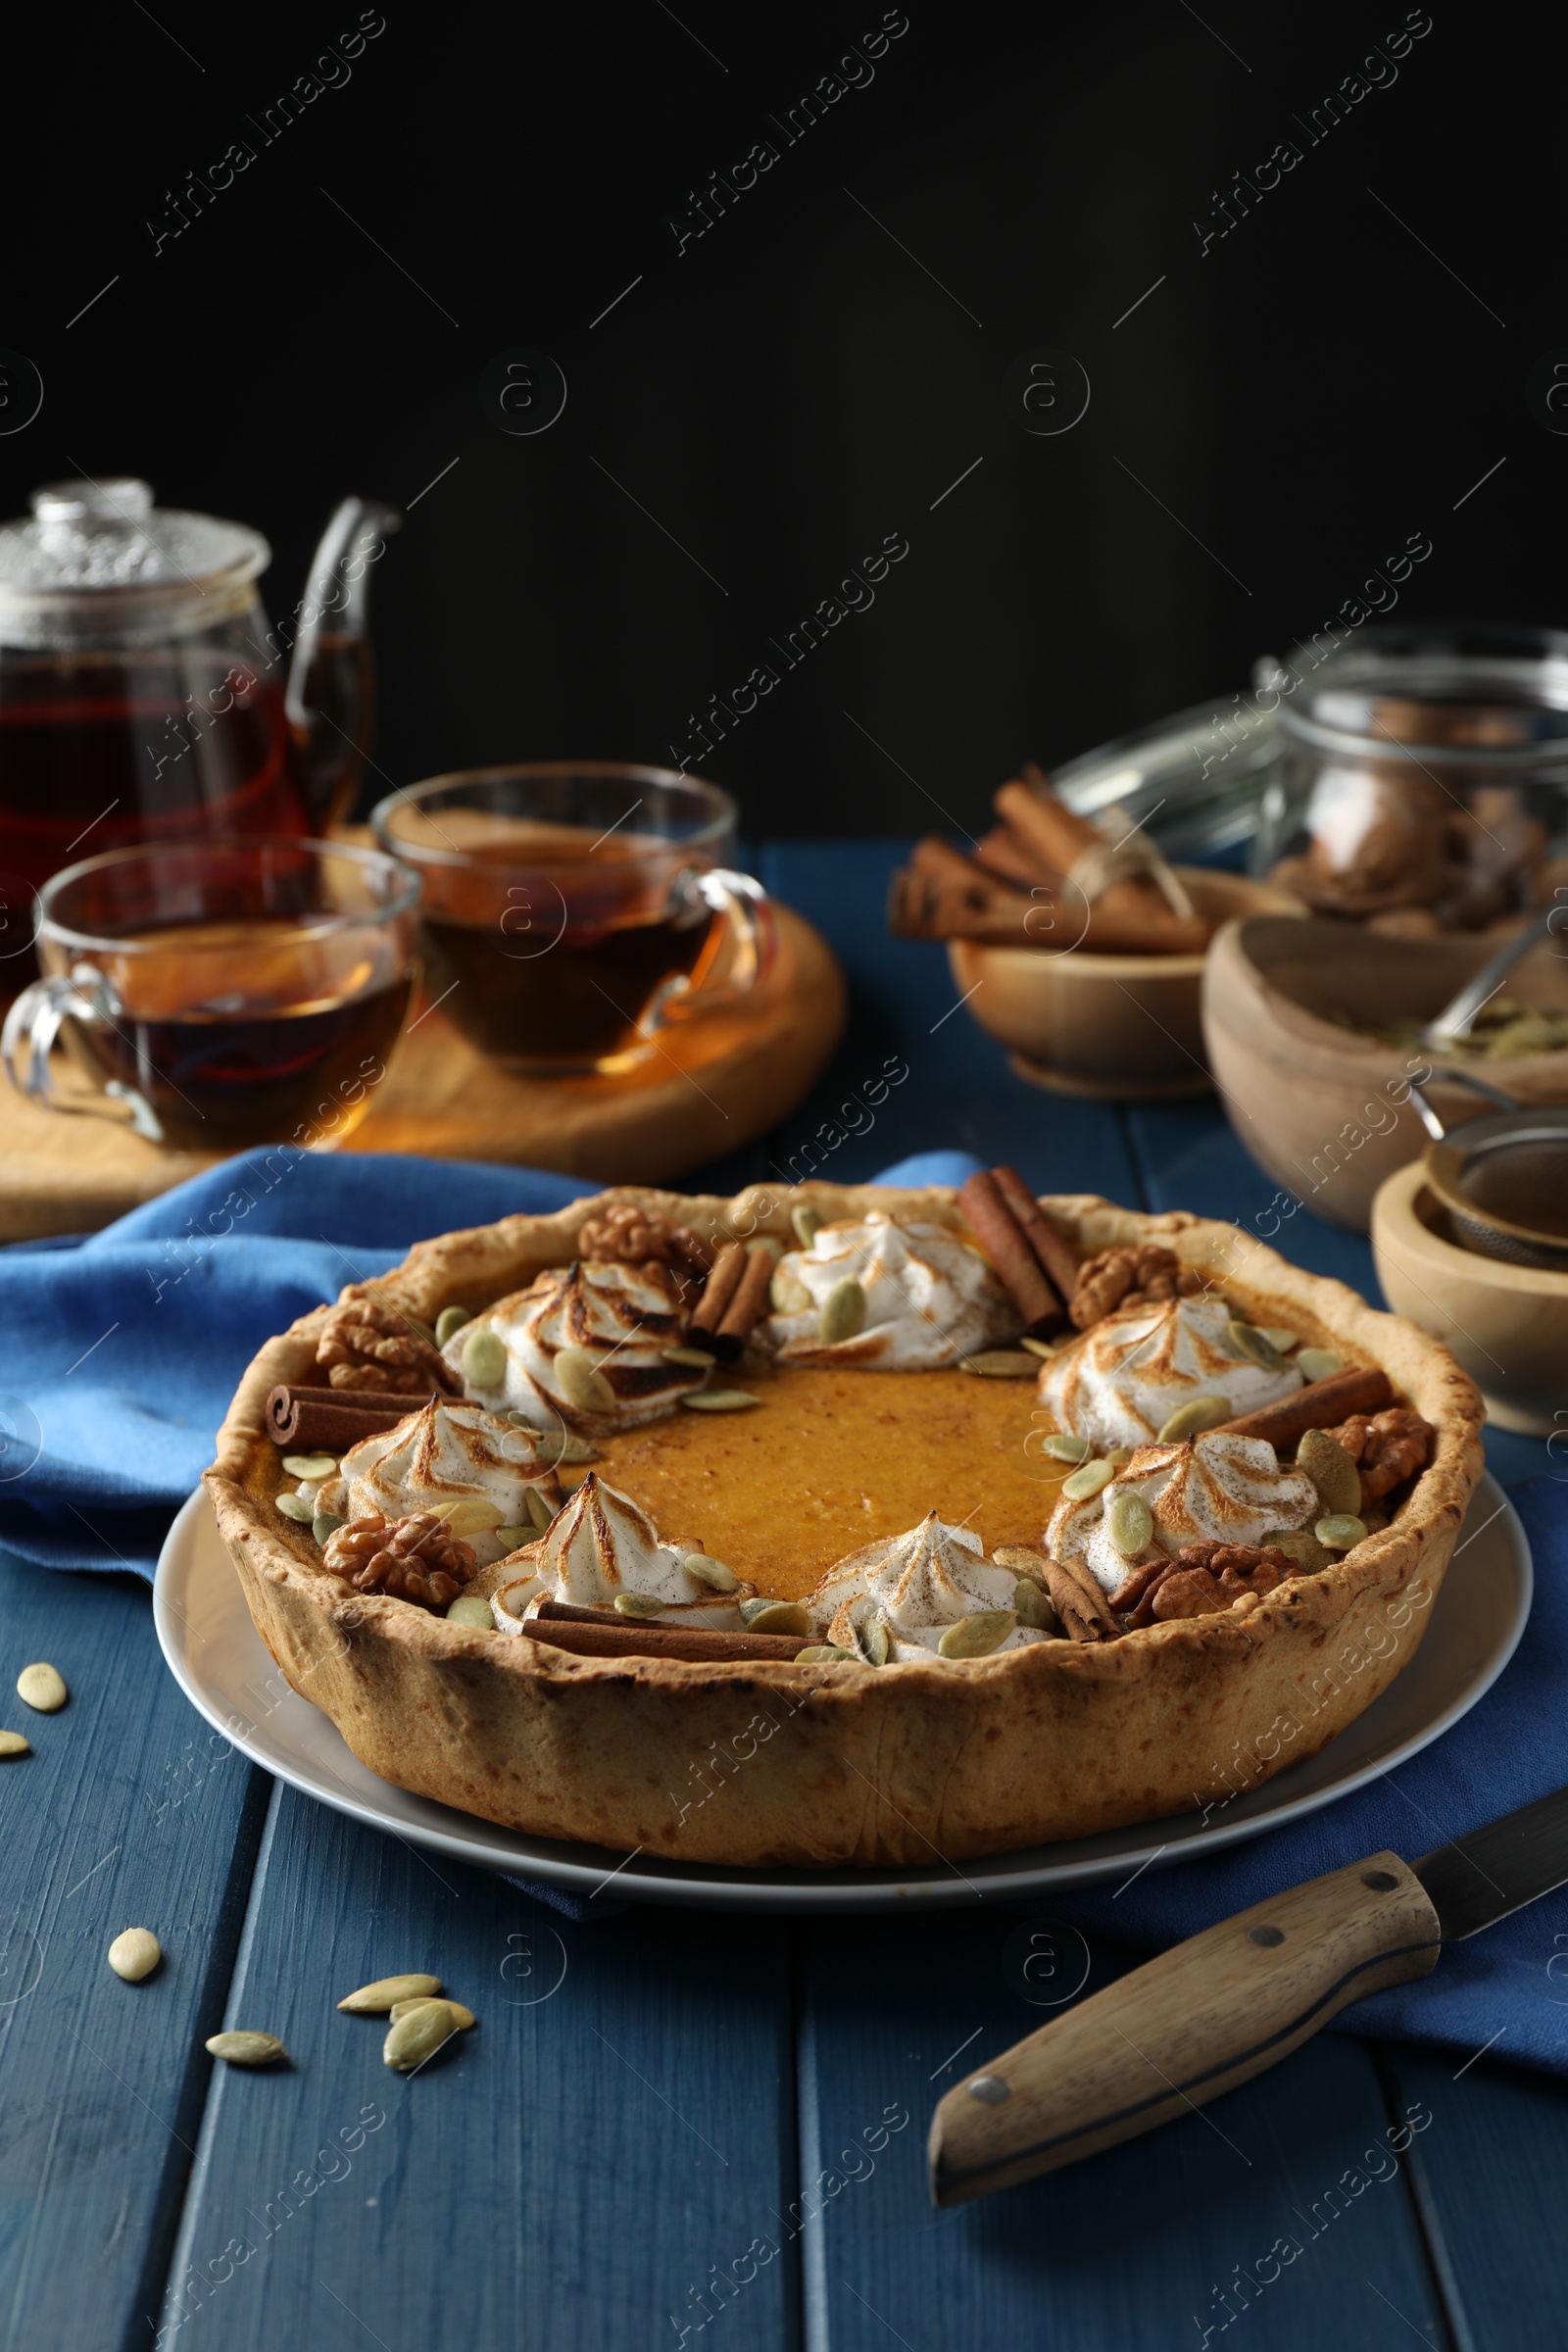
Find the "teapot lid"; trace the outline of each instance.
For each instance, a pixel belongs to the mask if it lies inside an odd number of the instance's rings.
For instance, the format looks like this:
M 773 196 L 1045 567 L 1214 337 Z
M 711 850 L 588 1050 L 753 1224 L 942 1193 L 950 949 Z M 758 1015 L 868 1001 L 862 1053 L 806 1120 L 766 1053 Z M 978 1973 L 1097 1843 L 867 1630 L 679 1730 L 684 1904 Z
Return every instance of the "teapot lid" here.
M 155 607 L 161 628 L 175 630 L 218 617 L 232 592 L 246 586 L 270 562 L 270 549 L 262 534 L 233 521 L 182 511 L 156 509 L 150 485 L 131 476 L 53 482 L 31 493 L 32 516 L 0 524 L 0 638 L 44 643 L 119 629 L 139 612 L 144 626 Z

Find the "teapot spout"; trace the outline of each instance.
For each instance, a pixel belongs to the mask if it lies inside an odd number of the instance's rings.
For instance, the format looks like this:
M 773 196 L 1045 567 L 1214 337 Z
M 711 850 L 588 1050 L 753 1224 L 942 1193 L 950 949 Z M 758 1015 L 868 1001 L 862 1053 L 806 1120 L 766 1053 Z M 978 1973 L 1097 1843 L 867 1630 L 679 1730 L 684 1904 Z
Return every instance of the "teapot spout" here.
M 374 737 L 375 670 L 368 623 L 369 568 L 385 551 L 386 538 L 401 527 L 401 513 L 383 502 L 348 496 L 336 508 L 313 558 L 288 675 L 286 710 L 303 770 L 311 821 L 320 832 L 341 819 L 354 803 Z

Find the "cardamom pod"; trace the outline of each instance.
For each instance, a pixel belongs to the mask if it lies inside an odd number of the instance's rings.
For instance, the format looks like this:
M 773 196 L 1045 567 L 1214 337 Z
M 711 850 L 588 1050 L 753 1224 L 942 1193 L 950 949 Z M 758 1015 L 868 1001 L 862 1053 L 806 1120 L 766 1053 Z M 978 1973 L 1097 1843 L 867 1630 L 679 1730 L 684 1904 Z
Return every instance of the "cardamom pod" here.
M 1015 1628 L 1018 1619 L 1014 1609 L 1000 1609 L 973 1613 L 947 1627 L 938 1643 L 938 1654 L 945 1659 L 972 1659 L 985 1656 L 996 1650 Z
M 817 1318 L 817 1336 L 819 1347 L 830 1347 L 855 1338 L 864 1328 L 866 1313 L 865 1292 L 857 1278 L 848 1275 L 835 1284 L 820 1306 Z
M 270 2034 L 254 2030 L 228 2030 L 208 2037 L 205 2046 L 209 2054 L 229 2064 L 246 2067 L 266 2066 L 287 2058 L 288 2054 L 283 2043 Z
M 465 1342 L 461 1354 L 461 1363 L 464 1379 L 470 1388 L 481 1391 L 497 1389 L 505 1381 L 507 1370 L 507 1351 L 499 1335 L 487 1325 L 473 1330 Z
M 815 1208 L 807 1203 L 799 1203 L 791 1209 L 791 1223 L 803 1250 L 809 1250 L 816 1235 L 822 1228 L 823 1220 Z
M 352 2014 L 388 2013 L 395 2003 L 416 1998 L 440 1995 L 443 1989 L 441 1979 L 428 1974 L 413 1972 L 372 1981 L 337 2003 L 339 2011 Z

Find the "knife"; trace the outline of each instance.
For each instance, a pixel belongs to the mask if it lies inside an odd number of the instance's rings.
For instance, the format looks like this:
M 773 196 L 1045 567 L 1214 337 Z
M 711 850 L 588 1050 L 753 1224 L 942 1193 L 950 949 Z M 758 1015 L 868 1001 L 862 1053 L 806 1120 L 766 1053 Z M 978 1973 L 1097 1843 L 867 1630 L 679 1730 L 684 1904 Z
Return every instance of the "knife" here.
M 956 2205 L 1077 2161 L 1189 2112 L 1281 2061 L 1343 2009 L 1372 1991 L 1431 1974 L 1445 1942 L 1466 1938 L 1568 1882 L 1568 1789 L 1561 1789 L 1407 1863 L 1391 1851 L 1378 1852 L 1247 1908 L 1139 1967 L 970 2074 L 942 2098 L 927 2140 L 931 2195 L 939 2208 Z

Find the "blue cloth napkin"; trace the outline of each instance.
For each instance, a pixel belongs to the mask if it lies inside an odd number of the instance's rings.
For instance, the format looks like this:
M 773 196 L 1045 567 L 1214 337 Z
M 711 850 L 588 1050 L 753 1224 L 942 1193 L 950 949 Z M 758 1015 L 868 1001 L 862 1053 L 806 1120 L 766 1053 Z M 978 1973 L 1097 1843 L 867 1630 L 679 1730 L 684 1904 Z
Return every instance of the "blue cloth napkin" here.
M 212 1458 L 216 1428 L 246 1364 L 264 1340 L 351 1282 L 388 1269 L 418 1237 L 521 1210 L 549 1211 L 595 1188 L 586 1181 L 528 1170 L 383 1155 L 318 1155 L 276 1149 L 228 1161 L 91 1237 L 0 1250 L 0 1544 L 40 1564 L 73 1569 L 132 1568 L 150 1578 L 168 1522 Z M 1538 1579 L 1533 1616 L 1515 1659 L 1481 1704 L 1434 1747 L 1345 1802 L 1233 1849 L 1033 1907 L 1043 1916 L 1140 1949 L 1159 1949 L 1272 1892 L 1386 1846 L 1410 1858 L 1568 1782 L 1568 1485 L 1544 1476 L 1512 1491 L 1534 1551 Z M 1444 2044 L 1464 2064 L 1480 2051 L 1568 2076 L 1568 1891 L 1445 1952 L 1432 1979 L 1373 1995 L 1344 2014 L 1341 2031 Z M 898 1163 L 879 1182 L 958 1184 L 980 1163 L 963 1152 L 935 1152 Z M 529 1893 L 577 1918 L 600 1917 L 624 1906 L 519 1881 Z

